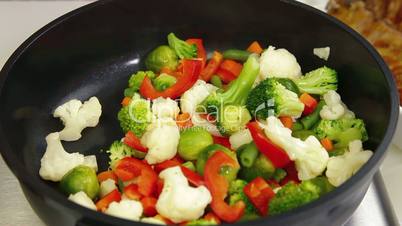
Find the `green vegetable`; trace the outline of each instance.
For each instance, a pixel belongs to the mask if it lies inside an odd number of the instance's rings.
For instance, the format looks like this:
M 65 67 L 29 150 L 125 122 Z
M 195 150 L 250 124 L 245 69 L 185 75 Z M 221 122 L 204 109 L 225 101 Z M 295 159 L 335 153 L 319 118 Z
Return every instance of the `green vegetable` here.
M 272 177 L 273 177 L 273 179 L 279 183 L 279 182 L 287 176 L 287 172 L 283 169 L 279 168 L 277 168 L 274 173 Z
M 158 72 L 164 67 L 168 68 L 172 70 L 175 70 L 179 62 L 178 63 L 178 58 L 174 50 L 172 50 L 169 46 L 163 45 L 158 47 L 148 54 L 145 60 L 145 65 L 148 70 L 151 70 L 155 72 Z
M 239 61 L 243 62 L 246 61 L 251 54 L 250 52 L 243 50 L 233 49 L 229 49 L 223 52 L 223 57 L 226 59 L 230 59 Z
M 186 222 L 186 226 L 201 226 L 214 225 L 218 225 L 218 223 L 213 220 L 199 219 L 195 220 L 193 220 L 188 222 L 187 224 Z
M 342 155 L 346 152 L 347 148 L 348 147 L 344 147 L 340 148 L 336 148 L 332 150 L 329 153 L 328 151 L 329 157 L 333 157 L 337 156 Z
M 163 91 L 176 83 L 177 79 L 173 76 L 163 73 L 157 77 L 153 80 L 153 84 L 155 88 L 159 91 Z
M 196 164 L 196 168 L 197 172 L 201 175 L 203 175 L 204 169 L 207 159 L 213 155 L 217 150 L 223 151 L 223 152 L 231 157 L 235 160 L 237 161 L 236 153 L 233 152 L 229 149 L 221 145 L 217 144 L 212 144 L 202 150 L 197 159 Z
M 245 126 L 252 118 L 249 112 L 244 106 L 234 105 L 228 105 L 221 108 L 220 115 L 220 116 L 217 121 L 217 127 L 220 133 L 224 135 L 230 135 L 244 128 Z
M 298 79 L 294 80 L 300 91 L 304 93 L 323 95 L 324 94 L 331 90 L 337 90 L 337 81 L 338 83 L 337 75 L 336 71 L 332 69 L 325 66 L 324 66 L 308 73 L 304 76 Z
M 76 167 L 71 170 L 65 175 L 63 177 L 60 183 L 60 187 L 63 192 L 68 195 L 70 194 L 74 194 L 81 191 L 85 192 L 89 198 L 93 199 L 97 197 L 99 190 L 99 185 L 97 177 L 95 170 L 87 166 L 80 165 Z
M 283 78 L 275 78 L 275 80 L 276 80 L 287 89 L 295 93 L 299 96 L 300 94 L 300 92 L 297 86 L 291 79 Z
M 303 130 L 304 128 L 303 124 L 301 122 L 297 121 L 293 123 L 292 127 L 292 131 L 294 131 Z
M 240 153 L 238 149 L 238 154 L 241 166 L 248 167 L 252 167 L 252 166 L 257 158 L 259 151 L 256 146 L 254 142 L 249 143 L 251 144 L 246 144 L 240 151 Z
M 210 83 L 219 88 L 222 88 L 223 86 L 223 84 L 219 76 L 215 75 L 214 74 L 211 78 Z
M 305 140 L 310 136 L 314 136 L 316 135 L 314 131 L 310 130 L 300 130 L 296 131 L 292 131 L 292 136 L 296 138 L 298 138 L 304 141 Z
M 317 135 L 319 139 L 328 138 L 334 142 L 334 148 L 340 148 L 347 147 L 350 142 L 354 140 L 361 140 L 362 142 L 367 141 L 368 137 L 364 122 L 360 119 L 351 119 L 344 118 L 336 120 L 321 120 L 317 126 L 314 131 Z
M 150 71 L 139 71 L 136 73 L 131 75 L 131 76 L 128 82 L 128 89 L 127 87 L 124 91 L 124 95 L 127 97 L 132 97 L 139 89 L 145 76 L 146 76 L 151 79 L 154 79 L 155 77 L 155 76 L 154 72 Z
M 327 178 L 324 176 L 320 176 L 306 181 L 303 182 L 306 184 L 310 183 L 318 187 L 319 189 L 319 195 L 321 196 L 325 194 L 330 192 L 335 189 L 335 187 L 329 183 L 328 178 Z
M 114 168 L 115 163 L 121 159 L 131 156 L 137 158 L 143 159 L 147 153 L 141 152 L 131 148 L 120 141 L 114 141 L 106 152 L 109 153 L 109 160 L 110 158 L 109 164 L 111 168 Z
M 306 116 L 300 120 L 301 124 L 303 125 L 304 129 L 308 130 L 312 128 L 313 128 L 313 126 L 317 124 L 321 118 L 320 117 L 320 112 L 325 104 L 325 102 L 326 101 L 322 100 L 317 104 L 317 106 L 311 114 Z
M 209 132 L 204 129 L 205 128 L 199 127 L 194 127 L 186 129 L 185 130 L 181 132 L 178 147 L 178 153 L 180 157 L 186 160 L 196 160 L 201 151 L 208 146 L 212 144 L 213 144 L 213 139 Z
M 184 59 L 193 58 L 197 57 L 197 46 L 194 44 L 190 44 L 176 37 L 174 33 L 170 33 L 167 37 L 169 45 L 175 52 L 179 57 L 180 59 Z
M 243 179 L 247 181 L 251 181 L 257 177 L 261 177 L 265 179 L 270 179 L 273 175 L 275 171 L 275 168 L 270 160 L 264 155 L 260 153 L 254 163 L 251 167 L 242 167 L 239 173 L 239 178 Z
M 243 201 L 244 202 L 246 206 L 244 215 L 257 215 L 258 217 L 258 212 L 254 206 L 252 204 L 243 190 L 247 183 L 246 181 L 240 179 L 236 179 L 230 183 L 229 190 L 229 205 L 232 205 L 239 201 Z
M 287 89 L 280 83 L 275 79 L 271 79 L 269 78 L 259 83 L 252 91 L 251 91 L 247 100 L 247 107 L 251 114 L 255 116 L 260 119 L 265 119 L 269 116 L 273 114 L 276 116 L 290 116 L 299 117 L 302 113 L 304 109 L 304 105 L 298 98 L 297 94 Z
M 138 93 L 135 93 L 129 105 L 122 107 L 119 112 L 117 116 L 121 127 L 124 132 L 131 131 L 138 137 L 142 136 L 151 120 L 152 115 L 149 101 L 142 99 Z
M 196 170 L 194 163 L 190 161 L 188 161 L 184 163 L 181 165 L 193 171 L 197 171 Z

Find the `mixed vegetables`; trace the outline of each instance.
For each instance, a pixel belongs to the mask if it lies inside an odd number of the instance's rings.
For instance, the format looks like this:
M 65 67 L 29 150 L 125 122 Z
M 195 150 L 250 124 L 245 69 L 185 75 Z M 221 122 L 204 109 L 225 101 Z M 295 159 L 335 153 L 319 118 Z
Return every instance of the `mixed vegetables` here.
M 359 119 L 346 107 L 337 91 L 337 74 L 334 69 L 324 66 L 303 75 L 295 56 L 285 49 L 277 49 L 271 46 L 264 50 L 256 40 L 246 50 L 230 49 L 223 52 L 214 51 L 208 61 L 202 39 L 181 40 L 171 32 L 167 38 L 167 44 L 159 46 L 149 53 L 145 60 L 146 71 L 137 71 L 129 79 L 117 117 L 124 135 L 123 139 L 112 142 L 107 152 L 110 158 L 109 169 L 98 173 L 96 157 L 66 152 L 60 142 L 78 140 L 84 128 L 97 126 L 101 113 L 101 106 L 97 98 L 93 97 L 83 103 L 78 100 L 72 100 L 55 109 L 54 117 L 59 117 L 66 127 L 61 131 L 46 136 L 47 148 L 41 162 L 40 175 L 43 179 L 59 182 L 61 190 L 68 195 L 70 200 L 88 208 L 121 218 L 155 224 L 212 225 L 227 222 L 231 223 L 284 213 L 313 201 L 345 182 L 367 162 L 373 153 L 364 149 L 362 144 L 368 137 L 363 120 Z

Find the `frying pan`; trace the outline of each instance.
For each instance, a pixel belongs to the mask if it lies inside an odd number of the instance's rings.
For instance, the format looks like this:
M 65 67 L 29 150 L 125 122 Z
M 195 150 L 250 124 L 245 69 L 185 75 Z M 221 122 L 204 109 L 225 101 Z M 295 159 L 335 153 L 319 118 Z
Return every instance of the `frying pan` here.
M 201 1 L 169 0 L 159 1 L 107 0 L 93 3 L 63 16 L 52 22 L 34 34 L 15 51 L 2 70 L 0 76 L 0 149 L 4 159 L 19 181 L 26 197 L 34 210 L 47 225 L 70 226 L 125 226 L 142 224 L 116 218 L 86 209 L 71 202 L 59 192 L 56 184 L 41 180 L 38 174 L 41 159 L 46 146 L 44 138 L 48 133 L 61 130 L 62 126 L 58 120 L 51 117 L 54 108 L 72 98 L 84 100 L 95 94 L 103 106 L 103 114 L 99 125 L 95 128 L 86 129 L 80 141 L 63 143 L 66 150 L 97 155 L 100 169 L 106 169 L 107 157 L 104 151 L 112 141 L 123 136 L 116 119 L 127 78 L 134 72 L 144 68 L 144 57 L 152 49 L 166 42 L 166 35 L 173 31 L 180 37 L 202 37 L 208 51 L 232 48 L 244 48 L 254 39 L 266 45 L 286 48 L 296 56 L 304 72 L 325 65 L 336 69 L 339 75 L 339 90 L 345 103 L 361 118 L 365 120 L 370 137 L 365 147 L 375 151 L 374 155 L 362 169 L 348 181 L 334 191 L 307 205 L 282 215 L 236 224 L 241 225 L 341 225 L 349 218 L 362 200 L 374 174 L 378 169 L 394 132 L 398 116 L 398 94 L 389 70 L 376 51 L 360 36 L 338 21 L 310 7 L 291 1 L 269 1 L 265 0 L 245 1 L 239 0 Z M 328 63 L 312 55 L 312 48 L 331 46 L 331 55 Z

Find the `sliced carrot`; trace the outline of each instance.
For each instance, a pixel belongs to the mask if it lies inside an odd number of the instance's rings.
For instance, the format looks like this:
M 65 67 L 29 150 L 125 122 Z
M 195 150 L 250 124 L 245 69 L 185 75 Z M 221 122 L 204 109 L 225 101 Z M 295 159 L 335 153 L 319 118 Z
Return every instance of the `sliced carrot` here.
M 221 68 L 219 68 L 216 72 L 216 74 L 220 77 L 223 82 L 227 84 L 228 83 L 229 83 L 237 78 L 234 74 L 228 71 Z
M 243 67 L 243 65 L 233 60 L 232 60 L 227 59 L 223 61 L 220 66 L 220 69 L 222 69 L 232 73 L 236 78 L 240 73 Z
M 293 125 L 293 119 L 291 117 L 287 116 L 283 116 L 278 118 L 280 119 L 280 120 L 285 127 L 291 129 Z
M 320 141 L 323 147 L 328 151 L 329 151 L 333 150 L 334 146 L 333 148 L 333 144 L 332 142 L 329 138 L 325 138 Z
M 187 112 L 177 115 L 176 119 L 176 123 L 180 129 L 183 129 L 188 128 L 193 126 L 193 124 L 191 120 L 191 115 L 188 113 Z
M 98 210 L 104 212 L 108 207 L 110 203 L 115 202 L 119 202 L 121 199 L 121 195 L 118 190 L 119 189 L 116 189 L 114 190 L 106 195 L 106 196 L 99 200 L 96 204 L 96 206 Z
M 315 109 L 318 103 L 316 99 L 309 94 L 308 93 L 304 93 L 299 97 L 300 101 L 306 106 L 304 106 L 303 115 L 308 115 L 312 113 Z
M 214 50 L 212 58 L 209 61 L 205 68 L 201 71 L 200 76 L 203 80 L 208 81 L 209 81 L 214 74 L 217 70 L 221 64 L 223 60 L 223 55 L 219 52 Z
M 131 100 L 131 98 L 129 97 L 124 97 L 124 98 L 121 103 L 123 107 L 124 106 L 128 106 L 130 104 Z
M 117 184 L 118 180 L 118 179 L 116 175 L 115 175 L 113 171 L 106 171 L 99 173 L 97 176 L 99 182 L 102 182 L 108 179 L 113 179 Z
M 253 41 L 247 49 L 247 51 L 251 52 L 252 53 L 260 54 L 264 51 L 263 50 L 260 44 L 256 41 L 254 41 L 254 43 Z

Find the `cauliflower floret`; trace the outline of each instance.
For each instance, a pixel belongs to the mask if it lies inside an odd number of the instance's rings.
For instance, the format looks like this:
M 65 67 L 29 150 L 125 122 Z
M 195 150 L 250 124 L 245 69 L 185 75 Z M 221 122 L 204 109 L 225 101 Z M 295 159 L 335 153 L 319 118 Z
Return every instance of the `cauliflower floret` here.
M 328 153 L 322 146 L 318 140 L 313 136 L 309 136 L 305 141 L 295 138 L 291 136 L 291 130 L 283 126 L 283 125 L 279 119 L 273 116 L 269 116 L 267 120 L 267 124 L 263 126 L 266 135 L 271 141 L 285 150 L 291 160 L 295 161 L 297 172 L 298 170 L 298 176 L 300 180 L 306 180 L 314 178 L 322 174 L 326 167 L 329 157 Z
M 69 153 L 65 151 L 61 143 L 59 133 L 57 132 L 49 134 L 46 138 L 47 147 L 45 152 L 41 160 L 41 167 L 39 173 L 42 178 L 46 180 L 50 180 L 56 182 L 60 181 L 65 174 L 72 169 L 79 165 L 87 165 L 97 171 L 96 156 L 85 156 L 79 153 Z
M 229 137 L 229 141 L 231 145 L 232 149 L 236 150 L 237 149 L 241 146 L 245 144 L 247 144 L 253 141 L 250 131 L 248 129 L 244 129 L 235 133 Z
M 324 47 L 322 48 L 314 48 L 313 50 L 313 54 L 320 58 L 321 59 L 325 60 L 326 61 L 328 60 L 330 53 L 330 47 Z
M 172 222 L 176 223 L 198 219 L 200 217 L 204 214 L 204 210 L 211 201 L 212 199 L 211 194 L 205 186 L 200 186 L 196 188 L 189 186 L 187 179 L 183 174 L 179 166 L 175 166 L 167 169 L 161 172 L 159 176 L 160 178 L 164 179 L 164 186 L 162 191 L 156 204 L 156 208 L 159 214 L 170 219 Z
M 96 205 L 94 203 L 88 196 L 85 192 L 81 191 L 74 194 L 70 194 L 68 198 L 71 201 L 82 206 L 96 211 L 97 209 Z
M 80 139 L 82 130 L 88 127 L 95 127 L 98 123 L 102 112 L 100 103 L 96 97 L 91 97 L 90 99 L 82 104 L 82 102 L 76 99 L 71 100 L 56 108 L 56 109 L 53 115 L 55 118 L 59 117 L 65 126 L 65 127 L 60 133 L 60 139 L 67 141 L 74 141 Z
M 335 186 L 339 186 L 342 184 L 358 171 L 371 157 L 373 154 L 373 152 L 369 150 L 363 150 L 362 141 L 356 140 L 349 143 L 349 151 L 339 156 L 331 157 L 328 162 L 326 174 L 330 183 Z
M 349 118 L 355 118 L 355 116 L 353 112 L 348 109 L 346 105 L 342 102 L 340 95 L 336 92 L 336 91 L 332 90 L 323 95 L 323 97 L 326 104 L 326 106 L 325 104 L 320 112 L 320 115 L 322 119 L 332 120 L 336 120 L 342 118 L 342 117 Z
M 180 105 L 182 112 L 186 113 L 190 113 L 191 115 L 195 112 L 198 105 L 207 97 L 213 92 L 217 90 L 218 88 L 210 84 L 209 84 L 202 80 L 198 80 L 193 87 L 188 90 L 181 96 Z
M 216 125 L 203 118 L 197 113 L 194 113 L 191 119 L 194 126 L 201 127 L 208 131 L 211 135 L 216 136 L 222 137 L 222 136 L 218 129 Z
M 163 220 L 153 217 L 144 217 L 146 218 L 142 218 L 141 221 L 141 222 L 151 224 L 162 225 L 166 225 L 166 224 Z
M 295 56 L 285 49 L 276 49 L 272 46 L 268 46 L 270 47 L 262 53 L 260 60 L 260 75 L 261 79 L 264 79 L 272 77 L 277 77 L 295 79 L 299 78 L 302 74 L 300 65 L 299 65 Z
M 100 197 L 102 198 L 114 190 L 118 188 L 117 187 L 114 180 L 112 179 L 108 179 L 106 180 L 101 182 L 100 187 Z
M 137 201 L 133 200 L 122 200 L 119 202 L 112 202 L 106 210 L 105 213 L 113 216 L 129 220 L 135 221 L 139 221 L 140 218 L 143 212 L 143 208 L 141 203 Z
M 141 139 L 141 143 L 148 148 L 147 156 L 146 154 L 145 159 L 149 164 L 154 164 L 159 163 L 172 158 L 176 155 L 177 151 L 177 147 L 179 142 L 180 136 L 180 132 L 178 127 L 173 119 L 169 118 L 163 118 L 158 120 L 157 120 L 147 128 L 147 130 Z
M 152 110 L 153 114 L 159 118 L 168 117 L 168 118 L 172 118 L 174 119 L 179 114 L 180 110 L 177 102 L 169 98 L 166 98 L 160 97 L 154 100 L 153 99 Z

